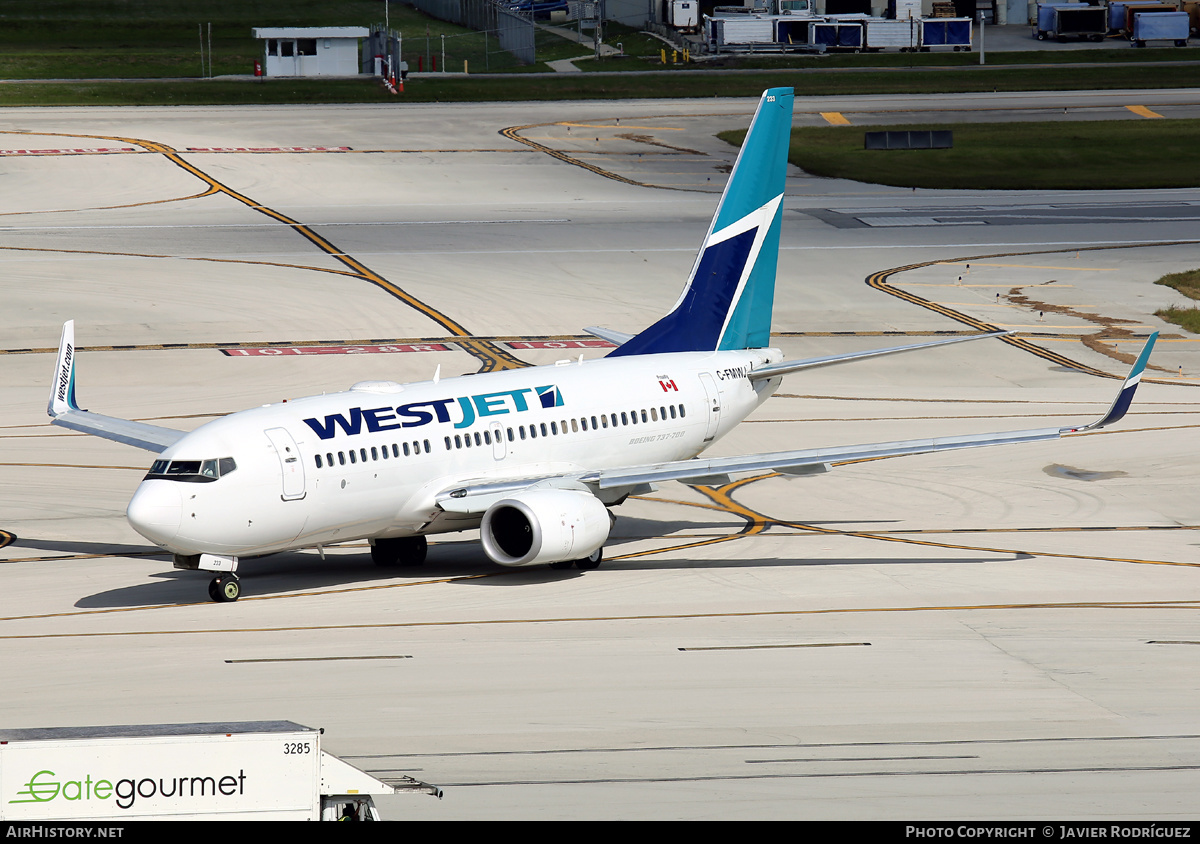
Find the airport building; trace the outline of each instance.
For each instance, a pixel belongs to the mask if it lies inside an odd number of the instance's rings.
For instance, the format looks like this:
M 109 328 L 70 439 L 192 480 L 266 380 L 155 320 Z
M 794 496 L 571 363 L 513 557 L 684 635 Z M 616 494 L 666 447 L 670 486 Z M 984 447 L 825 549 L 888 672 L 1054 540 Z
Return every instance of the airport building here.
M 353 76 L 360 72 L 359 41 L 370 34 L 366 27 L 272 27 L 253 29 L 254 38 L 264 40 L 263 74 L 268 77 Z

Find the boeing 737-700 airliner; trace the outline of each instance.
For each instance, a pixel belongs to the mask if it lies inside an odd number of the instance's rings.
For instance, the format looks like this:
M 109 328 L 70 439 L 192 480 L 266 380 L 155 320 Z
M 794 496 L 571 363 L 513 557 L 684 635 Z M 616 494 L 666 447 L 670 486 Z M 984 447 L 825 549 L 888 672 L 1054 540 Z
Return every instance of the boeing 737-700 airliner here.
M 793 101 L 791 88 L 766 90 L 687 282 L 669 314 L 634 337 L 596 328 L 593 332 L 619 344 L 606 358 L 406 384 L 385 381 L 360 382 L 343 393 L 314 396 L 237 412 L 185 432 L 83 411 L 75 400 L 74 322 L 65 324 L 48 410 L 55 424 L 159 453 L 126 509 L 134 530 L 174 556 L 175 567 L 215 572 L 208 591 L 214 601 L 235 601 L 241 591 L 236 573 L 240 558 L 368 539 L 374 560 L 383 566 L 423 562 L 427 535 L 479 528 L 486 555 L 500 565 L 597 567 L 612 524 L 609 508 L 661 481 L 676 480 L 695 485 L 726 483 L 731 474 L 774 470 L 786 476 L 820 473 L 843 461 L 1053 439 L 1060 434 L 1108 425 L 1125 415 L 1155 339 L 1151 336 L 1108 413 L 1089 425 L 705 459 L 697 457 L 772 395 L 785 375 L 816 367 L 998 335 L 977 336 L 790 362 L 769 341 Z

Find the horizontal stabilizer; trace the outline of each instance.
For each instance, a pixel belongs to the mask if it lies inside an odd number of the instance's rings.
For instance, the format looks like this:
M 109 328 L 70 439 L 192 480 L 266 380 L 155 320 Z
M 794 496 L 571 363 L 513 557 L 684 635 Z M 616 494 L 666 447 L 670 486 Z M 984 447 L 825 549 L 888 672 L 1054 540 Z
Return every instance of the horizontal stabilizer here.
M 620 346 L 632 339 L 635 335 L 601 327 L 592 326 L 584 329 L 588 333 L 601 339 L 611 342 L 615 345 Z
M 1007 336 L 1010 332 L 1001 331 L 991 333 L 945 339 L 916 344 L 801 360 L 787 361 L 766 365 L 751 372 L 748 377 L 753 381 L 769 379 L 805 370 L 837 364 L 858 361 L 878 357 L 974 340 Z

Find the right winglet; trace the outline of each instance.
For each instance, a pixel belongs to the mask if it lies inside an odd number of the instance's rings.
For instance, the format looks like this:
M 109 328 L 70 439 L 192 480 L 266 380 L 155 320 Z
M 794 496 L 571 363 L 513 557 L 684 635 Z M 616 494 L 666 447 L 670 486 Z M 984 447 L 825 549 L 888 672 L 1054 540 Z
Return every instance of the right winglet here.
M 1126 413 L 1129 408 L 1158 335 L 1155 331 L 1149 337 L 1125 380 L 1116 398 L 1107 413 L 1098 420 L 1085 426 L 1064 428 L 1060 429 L 1060 433 L 1072 433 L 1098 429 L 1119 421 Z

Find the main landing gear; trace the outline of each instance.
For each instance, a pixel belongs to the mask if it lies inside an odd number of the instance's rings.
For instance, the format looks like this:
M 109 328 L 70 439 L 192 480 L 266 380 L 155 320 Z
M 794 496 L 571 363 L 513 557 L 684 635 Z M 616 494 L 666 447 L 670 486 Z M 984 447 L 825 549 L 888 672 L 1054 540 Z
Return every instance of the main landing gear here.
M 421 566 L 426 558 L 428 545 L 425 535 L 407 537 L 375 539 L 371 541 L 371 556 L 374 564 L 384 567 L 412 567 Z
M 598 548 L 587 557 L 575 560 L 562 561 L 548 564 L 550 568 L 556 570 L 562 570 L 571 568 L 573 566 L 580 570 L 593 570 L 599 568 L 603 558 L 603 548 Z

